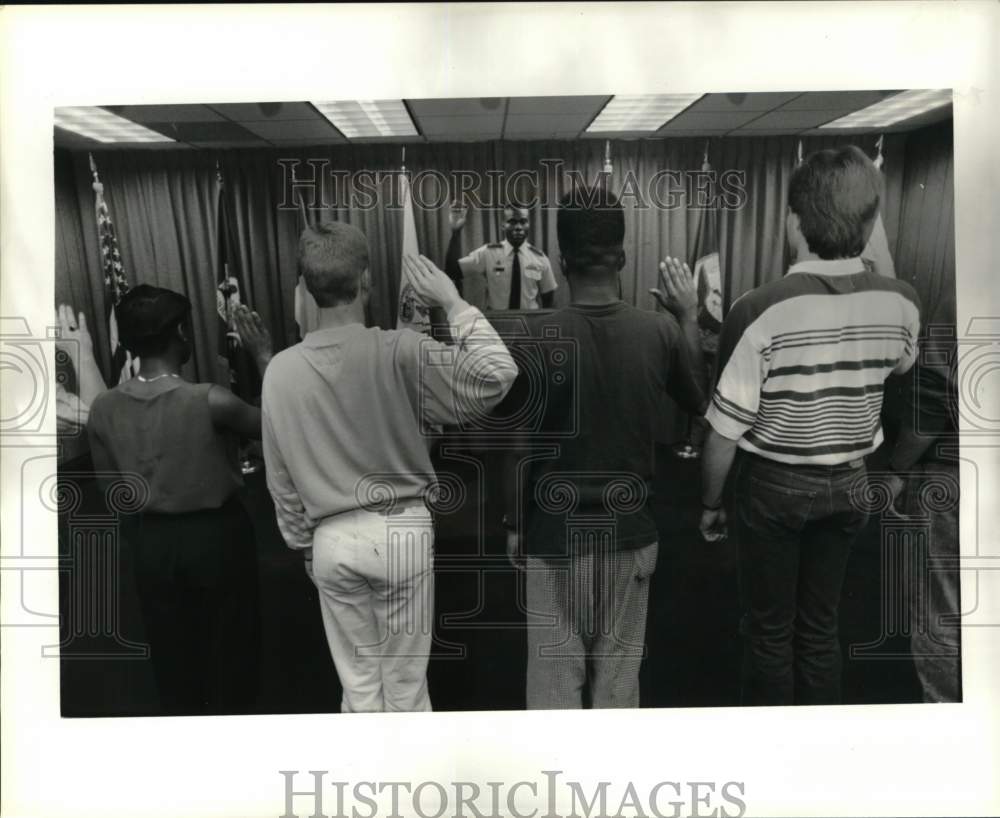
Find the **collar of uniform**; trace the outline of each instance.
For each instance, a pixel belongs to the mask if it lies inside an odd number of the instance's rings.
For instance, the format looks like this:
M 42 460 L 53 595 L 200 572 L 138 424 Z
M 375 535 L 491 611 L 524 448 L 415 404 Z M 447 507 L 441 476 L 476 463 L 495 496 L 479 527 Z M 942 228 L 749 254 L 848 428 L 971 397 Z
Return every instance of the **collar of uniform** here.
M 511 255 L 515 249 L 508 239 L 504 238 L 502 242 L 505 257 Z M 527 248 L 529 242 L 525 241 L 517 249 L 519 250 Z
M 846 259 L 836 259 L 832 260 L 814 259 L 796 263 L 789 268 L 788 274 L 797 273 L 804 273 L 828 276 L 853 275 L 858 273 L 865 272 L 866 268 L 861 257 L 853 257 Z

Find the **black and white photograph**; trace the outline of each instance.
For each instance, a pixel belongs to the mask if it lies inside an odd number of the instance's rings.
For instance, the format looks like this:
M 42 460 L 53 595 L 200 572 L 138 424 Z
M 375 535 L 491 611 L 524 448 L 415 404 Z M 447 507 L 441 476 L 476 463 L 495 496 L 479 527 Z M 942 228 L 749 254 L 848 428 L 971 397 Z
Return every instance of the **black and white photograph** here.
M 3 269 L 5 708 L 35 714 L 79 749 L 94 735 L 94 757 L 58 762 L 83 787 L 98 756 L 120 759 L 109 811 L 17 790 L 15 815 L 527 816 L 989 814 L 997 747 L 987 719 L 989 666 L 996 668 L 995 473 L 1000 322 L 988 269 L 998 205 L 987 131 L 967 124 L 997 89 L 978 86 L 988 55 L 979 41 L 949 70 L 903 66 L 911 43 L 929 42 L 946 3 L 875 4 L 856 19 L 865 47 L 852 54 L 849 17 L 817 45 L 824 69 L 760 56 L 753 11 L 787 6 L 796 55 L 806 55 L 810 4 L 623 4 L 622 27 L 606 4 L 563 5 L 238 7 L 200 27 L 201 6 L 137 13 L 126 28 L 156 52 L 177 58 L 145 93 L 108 40 L 91 39 L 89 72 L 122 74 L 109 86 L 59 74 L 30 102 L 23 78 L 3 85 L 31 118 L 32 200 L 9 158 L 28 143 L 11 139 L 3 175 Z M 921 19 L 883 39 L 900 68 L 834 70 L 830 55 L 859 61 L 897 5 Z M 744 25 L 725 68 L 702 27 Z M 952 31 L 995 30 L 996 14 L 970 1 Z M 49 221 L 30 235 L 10 227 L 20 202 Z M 44 682 L 12 681 L 10 656 L 38 664 Z M 587 65 L 603 34 L 630 56 Z M 250 45 L 268 40 L 267 11 L 289 64 Z M 35 749 L 4 765 L 21 782 L 41 757 Z M 88 20 L 67 9 L 52 51 Z M 738 50 L 758 56 L 761 74 L 739 70 Z M 506 63 L 500 33 L 524 35 Z M 147 759 L 171 795 L 152 795 Z M 823 775 L 843 778 L 843 787 L 817 793 Z M 319 54 L 323 30 L 343 53 Z
M 959 486 L 955 418 L 955 260 L 950 89 L 271 102 L 55 109 L 56 302 L 66 378 L 56 380 L 67 420 L 60 466 L 62 550 L 72 555 L 61 590 L 62 715 L 95 716 L 961 702 L 957 545 Z M 89 520 L 116 517 L 118 536 L 99 538 Z

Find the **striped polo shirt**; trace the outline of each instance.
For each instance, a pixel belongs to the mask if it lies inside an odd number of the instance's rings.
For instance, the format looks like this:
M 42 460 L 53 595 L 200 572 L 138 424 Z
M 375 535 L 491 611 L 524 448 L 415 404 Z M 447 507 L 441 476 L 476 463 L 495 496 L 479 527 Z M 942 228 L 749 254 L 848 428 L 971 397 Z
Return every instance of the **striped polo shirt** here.
M 867 455 L 881 444 L 883 437 L 880 419 L 884 382 L 890 374 L 903 374 L 914 364 L 920 323 L 919 300 L 910 284 L 878 275 L 859 258 L 808 261 L 793 265 L 784 278 L 755 289 L 735 301 L 724 323 L 719 344 L 719 379 L 706 419 L 720 435 L 737 441 L 740 448 L 772 460 L 786 463 L 836 465 Z

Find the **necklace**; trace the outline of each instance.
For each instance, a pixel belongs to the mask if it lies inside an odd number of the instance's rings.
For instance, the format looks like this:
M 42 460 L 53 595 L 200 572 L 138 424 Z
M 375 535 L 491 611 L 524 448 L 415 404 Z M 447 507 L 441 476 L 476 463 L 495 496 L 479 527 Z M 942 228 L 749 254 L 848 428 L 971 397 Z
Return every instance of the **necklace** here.
M 150 378 L 143 377 L 141 374 L 136 376 L 139 381 L 146 383 L 152 382 L 158 380 L 162 378 L 167 377 L 179 378 L 180 376 L 176 373 L 171 373 L 167 372 Z

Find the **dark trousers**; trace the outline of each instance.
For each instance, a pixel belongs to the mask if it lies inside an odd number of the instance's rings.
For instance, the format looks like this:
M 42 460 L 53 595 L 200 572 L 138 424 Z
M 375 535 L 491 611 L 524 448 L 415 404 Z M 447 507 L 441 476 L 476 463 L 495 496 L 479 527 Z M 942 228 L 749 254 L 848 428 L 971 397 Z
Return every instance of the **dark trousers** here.
M 961 702 L 960 623 L 961 614 L 959 560 L 959 463 L 954 461 L 930 461 L 918 466 L 908 480 L 902 507 L 906 514 L 921 519 L 929 518 L 928 551 L 910 588 L 911 646 L 915 667 L 927 702 Z
M 863 460 L 832 467 L 781 464 L 741 452 L 737 467 L 735 491 L 735 522 L 739 539 L 742 592 L 747 613 L 745 618 L 746 640 L 742 701 L 744 705 L 827 704 L 839 703 L 841 696 L 841 655 L 838 634 L 838 608 L 851 545 L 867 520 L 867 514 L 852 503 L 851 490 L 863 490 L 865 471 Z
M 260 637 L 257 569 L 253 526 L 245 507 L 234 497 L 220 508 L 180 514 L 142 514 L 125 525 L 125 536 L 134 548 L 136 583 L 155 678 L 164 715 L 253 713 L 258 690 Z

